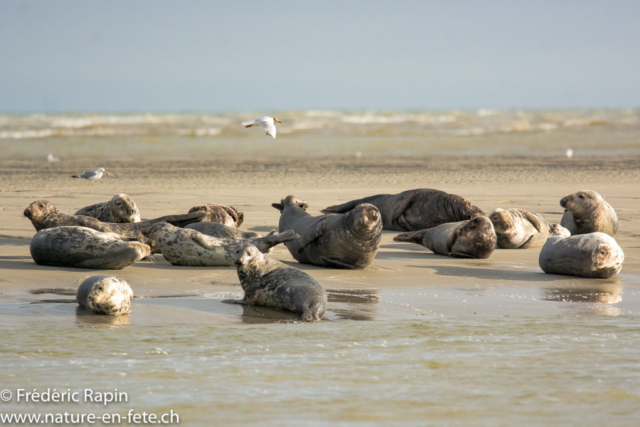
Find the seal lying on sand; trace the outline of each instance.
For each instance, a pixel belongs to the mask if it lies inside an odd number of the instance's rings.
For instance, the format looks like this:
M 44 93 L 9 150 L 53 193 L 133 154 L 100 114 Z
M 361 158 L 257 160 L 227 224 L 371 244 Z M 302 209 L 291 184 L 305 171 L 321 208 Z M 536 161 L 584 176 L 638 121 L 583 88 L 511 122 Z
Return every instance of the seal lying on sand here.
M 278 244 L 300 238 L 292 231 L 286 231 L 277 235 L 271 234 L 265 237 L 239 240 L 235 239 L 222 239 L 211 237 L 194 230 L 175 227 L 167 223 L 157 223 L 142 233 L 154 240 L 158 245 L 163 256 L 173 265 L 188 266 L 231 266 L 234 262 L 236 251 L 240 250 L 245 244 L 250 243 L 256 246 L 260 251 L 265 252 Z
M 493 224 L 497 238 L 497 246 L 504 249 L 522 249 L 533 247 L 542 246 L 546 241 L 549 235 L 549 224 L 542 215 L 515 208 L 507 210 L 497 208 L 489 214 L 489 218 Z
M 308 204 L 289 195 L 278 204 L 271 205 L 282 212 L 279 223 L 279 231 L 292 230 L 301 236 L 298 240 L 292 241 L 285 244 L 294 258 L 301 263 L 308 263 L 331 268 L 363 269 L 371 264 L 380 246 L 382 225 L 379 212 L 375 206 L 368 204 L 359 205 L 346 214 L 328 215 L 313 217 L 305 211 Z
M 214 222 L 237 228 L 243 223 L 244 214 L 232 206 L 227 206 L 216 204 L 208 204 L 201 206 L 197 206 L 190 209 L 188 213 L 197 212 L 203 212 L 207 215 L 203 221 Z
M 496 235 L 491 221 L 486 216 L 479 216 L 469 220 L 445 224 L 425 230 L 409 233 L 404 233 L 394 237 L 394 241 L 413 242 L 424 246 L 437 254 L 461 258 L 476 258 L 481 259 L 488 258 L 494 250 L 496 243 Z
M 593 278 L 610 278 L 620 272 L 624 258 L 624 253 L 613 237 L 601 232 L 564 237 L 561 228 L 556 228 L 541 250 L 539 257 L 540 268 L 546 273 Z
M 320 212 L 327 213 L 345 213 L 363 203 L 368 203 L 377 207 L 382 216 L 384 230 L 405 231 L 416 231 L 431 228 L 446 223 L 467 220 L 480 215 L 485 215 L 483 211 L 465 198 L 434 189 L 415 189 L 392 195 L 382 194 L 369 197 L 326 208 Z
M 84 280 L 77 291 L 76 298 L 79 305 L 97 314 L 115 315 L 128 314 L 131 310 L 131 301 L 133 298 L 133 292 L 128 283 L 124 280 L 114 276 L 96 275 Z
M 327 302 L 327 296 L 325 288 L 307 273 L 265 256 L 254 245 L 248 244 L 236 251 L 235 262 L 239 279 L 245 294 L 242 300 L 227 300 L 226 302 L 269 307 L 300 313 L 303 320 L 308 321 L 318 321 L 323 317 Z
M 576 235 L 597 232 L 603 232 L 613 237 L 617 233 L 619 225 L 619 221 L 616 213 L 612 206 L 607 203 L 601 195 L 594 191 L 587 190 L 575 193 L 565 197 L 560 200 L 560 205 L 565 208 L 565 212 L 561 220 L 561 225 L 569 230 L 572 235 Z
M 199 222 L 197 223 L 190 224 L 183 228 L 197 230 L 198 231 L 209 236 L 228 239 L 246 239 L 263 237 L 259 233 L 251 232 L 244 232 L 236 228 L 227 226 L 223 224 L 214 222 Z
M 42 265 L 59 266 L 98 269 L 121 269 L 150 255 L 150 247 L 142 243 L 125 238 L 117 234 L 101 232 L 86 227 L 70 226 L 64 226 L 40 230 L 33 238 L 30 245 L 31 256 L 36 263 Z
M 82 215 L 95 218 L 102 222 L 117 223 L 141 222 L 140 213 L 134 201 L 125 194 L 118 194 L 109 201 L 84 207 L 77 211 L 74 215 Z

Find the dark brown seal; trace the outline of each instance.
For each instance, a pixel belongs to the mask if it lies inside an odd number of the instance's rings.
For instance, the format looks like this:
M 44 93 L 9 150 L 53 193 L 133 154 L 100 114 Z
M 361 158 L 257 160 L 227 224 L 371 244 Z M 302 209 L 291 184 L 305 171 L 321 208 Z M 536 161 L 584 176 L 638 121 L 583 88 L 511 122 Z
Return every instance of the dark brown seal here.
M 561 225 L 569 230 L 572 235 L 577 235 L 598 232 L 602 232 L 614 237 L 618 231 L 619 221 L 616 213 L 612 206 L 606 202 L 602 196 L 595 191 L 585 190 L 570 195 L 565 197 L 560 200 L 560 205 L 565 208 L 565 212 L 561 220 Z
M 125 194 L 117 194 L 109 201 L 92 205 L 82 208 L 75 213 L 75 215 L 82 215 L 95 218 L 102 222 L 115 223 L 120 223 L 141 222 L 140 213 L 136 204 L 130 197 Z
M 214 222 L 237 228 L 243 223 L 244 214 L 232 206 L 226 206 L 213 203 L 194 207 L 189 210 L 189 213 L 196 212 L 203 212 L 208 216 L 202 221 Z
M 384 194 L 372 196 L 338 205 L 329 207 L 321 211 L 325 213 L 345 213 L 364 203 L 372 204 L 378 208 L 382 216 L 384 230 L 405 231 L 416 231 L 431 228 L 446 223 L 467 220 L 485 213 L 466 198 L 433 189 L 415 189 L 392 195 Z

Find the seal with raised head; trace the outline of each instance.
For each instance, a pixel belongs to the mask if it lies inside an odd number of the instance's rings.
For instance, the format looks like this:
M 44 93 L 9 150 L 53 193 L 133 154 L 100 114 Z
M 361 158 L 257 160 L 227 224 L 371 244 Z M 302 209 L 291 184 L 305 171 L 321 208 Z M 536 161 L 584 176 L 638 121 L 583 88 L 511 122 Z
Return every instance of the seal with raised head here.
M 345 213 L 364 203 L 368 203 L 377 207 L 381 213 L 384 229 L 396 231 L 417 231 L 434 227 L 444 223 L 456 222 L 470 219 L 476 216 L 485 215 L 483 211 L 465 198 L 434 189 L 415 189 L 392 195 L 384 194 L 372 196 L 325 208 L 320 212 L 327 213 Z
M 560 200 L 560 205 L 565 208 L 565 212 L 561 220 L 561 225 L 569 230 L 572 235 L 576 235 L 597 232 L 602 232 L 614 237 L 618 231 L 619 223 L 618 217 L 615 211 L 611 205 L 607 203 L 601 195 L 594 191 L 588 190 L 583 190 L 565 197 Z
M 486 216 L 479 216 L 469 220 L 444 224 L 429 229 L 408 233 L 404 233 L 394 237 L 394 241 L 410 242 L 419 244 L 440 255 L 462 258 L 469 258 L 484 259 L 489 257 L 495 249 L 496 243 L 496 235 L 491 221 Z
M 239 227 L 243 222 L 244 214 L 236 209 L 235 207 L 210 203 L 205 205 L 193 207 L 189 210 L 189 213 L 196 212 L 202 212 L 206 214 L 204 221 L 219 223 L 232 227 Z
M 197 223 L 190 224 L 183 228 L 197 230 L 198 231 L 209 236 L 228 239 L 245 239 L 262 237 L 261 234 L 253 232 L 245 232 L 233 227 L 227 226 L 223 224 L 215 222 L 199 222 Z
M 95 218 L 102 222 L 115 223 L 120 223 L 141 222 L 140 213 L 136 204 L 130 197 L 125 194 L 117 194 L 109 201 L 88 206 L 80 209 L 73 215 L 82 215 Z
M 623 251 L 613 237 L 607 234 L 600 232 L 563 237 L 567 233 L 561 228 L 557 228 L 549 238 L 541 250 L 539 257 L 539 266 L 545 273 L 592 278 L 609 278 L 616 275 L 620 272 L 624 258 Z
M 268 307 L 300 313 L 304 321 L 318 321 L 323 317 L 327 302 L 327 294 L 324 286 L 308 274 L 300 270 L 286 265 L 281 262 L 263 255 L 256 247 L 248 243 L 242 248 L 236 251 L 235 261 L 238 276 L 245 296 L 239 301 L 232 300 L 227 302 Z
M 126 238 L 114 233 L 100 232 L 89 228 L 76 226 L 61 226 L 38 231 L 31 241 L 30 246 L 31 256 L 36 263 L 42 265 L 97 269 L 110 269 L 119 270 L 150 255 L 150 247 L 145 244 Z
M 291 230 L 300 235 L 300 239 L 285 243 L 291 254 L 296 260 L 302 263 L 308 263 L 330 268 L 363 269 L 371 264 L 379 248 L 381 241 L 382 223 L 378 209 L 370 204 L 361 204 L 345 214 L 324 215 L 315 217 L 306 212 L 308 204 L 289 195 L 279 203 L 271 204 L 281 212 L 279 224 L 279 231 Z
M 246 244 L 250 243 L 256 246 L 261 252 L 266 252 L 278 244 L 300 238 L 292 231 L 286 231 L 277 235 L 271 234 L 262 238 L 240 239 L 221 239 L 209 236 L 192 229 L 179 228 L 166 223 L 157 223 L 142 232 L 148 237 L 152 239 L 157 243 L 164 258 L 172 264 L 182 266 L 230 266 L 234 263 L 236 252 Z
M 82 282 L 77 291 L 76 300 L 80 306 L 97 314 L 116 315 L 128 314 L 131 310 L 131 302 L 133 298 L 133 291 L 128 283 L 124 280 L 115 276 L 97 275 L 88 278 Z
M 489 214 L 489 218 L 493 224 L 497 238 L 497 246 L 504 249 L 522 249 L 541 246 L 545 243 L 549 235 L 549 225 L 545 218 L 540 214 L 516 208 L 506 210 L 498 208 L 493 211 Z

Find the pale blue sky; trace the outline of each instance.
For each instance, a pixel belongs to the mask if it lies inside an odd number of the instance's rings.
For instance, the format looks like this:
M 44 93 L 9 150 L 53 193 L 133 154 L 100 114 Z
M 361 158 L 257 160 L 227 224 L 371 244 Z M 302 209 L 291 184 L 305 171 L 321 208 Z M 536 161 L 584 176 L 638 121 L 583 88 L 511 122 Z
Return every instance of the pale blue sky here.
M 639 107 L 640 101 L 640 1 L 623 0 L 530 1 L 331 1 L 185 1 L 145 0 L 117 1 L 59 0 L 54 1 L 4 0 L 0 2 L 0 112 L 70 111 L 271 111 L 294 109 L 393 109 Z

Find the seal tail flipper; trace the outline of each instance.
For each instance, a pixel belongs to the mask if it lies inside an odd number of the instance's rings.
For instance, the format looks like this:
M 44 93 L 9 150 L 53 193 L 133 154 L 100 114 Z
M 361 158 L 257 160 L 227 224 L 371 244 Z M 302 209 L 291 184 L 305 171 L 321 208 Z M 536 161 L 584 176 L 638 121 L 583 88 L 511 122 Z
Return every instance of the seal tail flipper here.
M 324 310 L 322 308 L 322 304 L 318 302 L 314 302 L 308 306 L 303 307 L 303 312 L 301 317 L 303 321 L 310 322 L 320 321 L 324 314 Z
M 267 236 L 260 238 L 254 239 L 250 239 L 252 244 L 254 244 L 261 252 L 265 253 L 278 244 L 287 242 L 298 239 L 301 237 L 292 230 L 288 230 L 283 232 L 276 235 L 272 233 Z
M 419 230 L 421 231 L 402 233 L 394 237 L 394 241 L 406 242 L 410 242 L 414 243 L 421 244 L 422 241 L 427 230 Z
M 183 227 L 192 223 L 198 222 L 202 222 L 207 218 L 207 213 L 202 211 L 195 211 L 190 213 L 179 215 L 173 215 L 161 217 L 153 220 L 150 220 L 148 225 L 153 224 L 160 222 L 166 222 L 175 226 L 179 227 Z
M 273 203 L 272 206 L 273 207 L 276 209 L 278 209 L 282 214 L 282 212 L 284 209 L 284 208 L 283 204 L 279 203 Z

